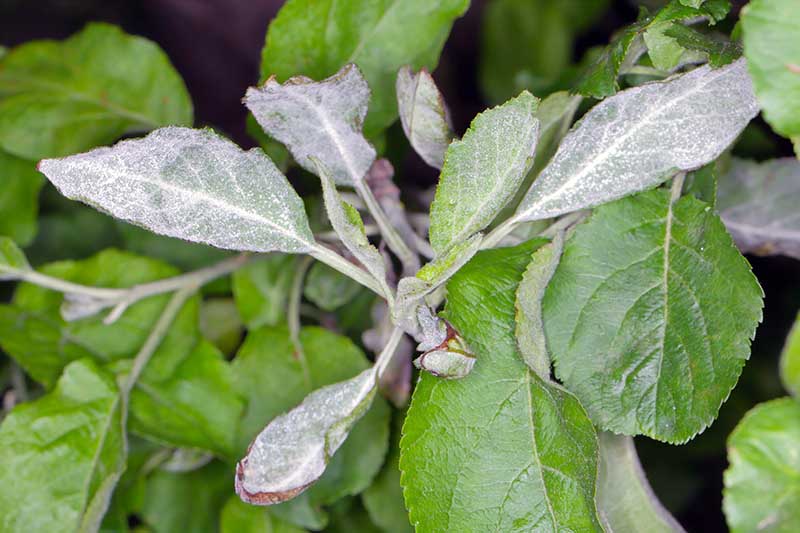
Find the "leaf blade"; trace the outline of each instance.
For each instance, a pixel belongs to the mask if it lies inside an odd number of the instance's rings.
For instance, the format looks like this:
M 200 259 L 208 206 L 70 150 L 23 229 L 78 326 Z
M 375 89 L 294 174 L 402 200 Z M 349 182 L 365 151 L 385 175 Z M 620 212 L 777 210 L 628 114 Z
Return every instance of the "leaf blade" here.
M 403 129 L 412 147 L 428 165 L 438 169 L 442 168 L 447 147 L 455 135 L 451 123 L 449 113 L 443 98 L 431 75 L 424 68 L 415 74 L 409 66 L 405 66 L 398 71 L 396 86 L 399 113 Z

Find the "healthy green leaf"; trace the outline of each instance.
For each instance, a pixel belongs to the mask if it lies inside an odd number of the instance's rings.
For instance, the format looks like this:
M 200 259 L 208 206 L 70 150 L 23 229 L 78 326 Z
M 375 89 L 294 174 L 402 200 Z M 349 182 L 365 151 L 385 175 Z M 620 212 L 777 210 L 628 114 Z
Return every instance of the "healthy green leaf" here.
M 462 242 L 471 235 L 485 228 L 514 195 L 532 164 L 539 130 L 539 121 L 534 117 L 539 101 L 527 91 L 502 105 L 479 114 L 461 140 L 455 141 L 448 147 L 443 167 L 430 213 L 430 242 L 437 255 L 444 254 L 453 246 Z
M 728 459 L 730 465 L 724 475 L 723 507 L 729 527 L 733 533 L 741 533 L 755 531 L 767 531 L 779 533 L 789 533 L 795 531 L 800 520 L 800 425 L 800 406 L 795 399 L 783 398 L 758 405 L 747 413 L 728 439 Z
M 516 247 L 481 252 L 448 282 L 447 316 L 479 357 L 472 374 L 460 381 L 443 381 L 424 373 L 418 382 L 403 430 L 400 465 L 404 492 L 412 523 L 420 533 L 436 531 L 521 531 L 536 530 L 602 531 L 593 501 L 597 471 L 597 442 L 593 426 L 578 401 L 560 386 L 544 381 L 528 369 L 517 352 L 514 336 L 514 294 L 533 250 L 542 241 L 535 241 Z
M 651 533 L 684 533 L 684 530 L 663 506 L 652 491 L 639 461 L 634 443 L 631 437 L 605 432 L 598 432 L 600 462 L 597 486 L 597 505 L 606 533 L 622 533 L 638 531 L 644 529 Z
M 783 385 L 794 397 L 800 394 L 800 314 L 798 314 L 784 345 L 781 355 L 780 364 L 780 374 Z
M 285 320 L 285 313 L 289 293 L 295 273 L 297 258 L 291 255 L 277 254 L 268 254 L 234 272 L 232 288 L 238 310 L 248 329 L 256 329 L 265 325 L 273 326 Z
M 101 148 L 67 158 L 43 160 L 38 167 L 64 195 L 160 234 L 213 245 L 224 249 L 302 253 L 313 249 L 314 242 L 302 202 L 283 175 L 259 148 L 245 152 L 233 143 L 211 131 L 170 127 L 157 130 L 142 139 L 123 141 L 111 148 Z
M 601 204 L 659 184 L 678 171 L 696 169 L 716 159 L 740 133 L 758 111 L 744 59 L 718 69 L 702 67 L 678 77 L 629 89 L 603 101 L 592 109 L 564 139 L 558 151 L 528 192 L 514 218 L 519 222 L 547 218 Z
M 20 271 L 30 270 L 31 268 L 22 250 L 16 244 L 13 240 L 7 237 L 0 236 L 0 280 L 4 280 L 15 279 Z
M 349 63 L 333 76 L 318 82 L 303 76 L 294 77 L 281 84 L 272 76 L 260 88 L 250 87 L 243 101 L 265 132 L 285 145 L 299 165 L 312 173 L 321 174 L 315 159 L 329 169 L 336 183 L 351 186 L 364 179 L 376 156 L 375 148 L 363 137 L 361 130 L 367 111 L 370 95 L 369 87 L 356 66 Z
M 242 339 L 244 326 L 237 310 L 236 304 L 232 298 L 214 298 L 203 301 L 200 308 L 199 325 L 201 335 L 225 355 L 232 355 L 238 347 Z
M 782 254 L 800 259 L 800 219 L 797 215 L 797 204 L 800 199 L 800 163 L 797 159 L 783 158 L 758 163 L 753 161 L 734 159 L 731 163 L 729 171 L 719 179 L 718 209 L 723 220 L 741 251 L 764 255 Z
M 24 246 L 30 244 L 36 234 L 37 228 L 38 196 L 44 181 L 43 177 L 36 171 L 34 164 L 0 150 L 0 175 L 3 181 L 0 190 L 0 236 L 7 236 Z
M 719 218 L 704 203 L 691 196 L 676 200 L 660 188 L 598 208 L 587 222 L 579 226 L 566 244 L 560 263 L 542 302 L 546 336 L 558 377 L 583 403 L 595 423 L 604 429 L 630 435 L 642 434 L 671 443 L 685 442 L 710 425 L 735 384 L 750 352 L 750 341 L 761 318 L 762 292 L 746 261 L 738 252 Z
M 764 117 L 776 132 L 791 139 L 795 144 L 795 152 L 800 156 L 800 41 L 797 37 L 800 30 L 800 11 L 793 0 L 752 0 L 742 11 L 741 18 L 743 33 L 744 50 L 757 98 L 764 111 Z
M 222 508 L 230 496 L 230 472 L 228 466 L 218 461 L 214 461 L 201 469 L 186 473 L 174 473 L 161 470 L 155 472 L 147 481 L 140 516 L 153 533 L 173 533 L 181 531 L 196 533 L 218 533 Z
M 674 38 L 667 34 L 667 31 L 675 25 L 673 22 L 663 22 L 652 24 L 643 34 L 644 43 L 647 46 L 648 54 L 654 67 L 660 70 L 669 72 L 678 65 L 685 50 Z
M 320 328 L 306 327 L 300 331 L 301 354 L 295 351 L 286 328 L 264 328 L 250 332 L 233 364 L 238 387 L 242 394 L 249 399 L 249 405 L 241 424 L 239 447 L 243 448 L 269 423 L 266 431 L 277 422 L 293 416 L 294 411 L 281 415 L 300 404 L 299 409 L 330 390 L 327 386 L 341 387 L 342 382 L 353 378 L 374 384 L 374 375 L 370 379 L 367 361 L 362 352 L 347 339 Z M 365 416 L 350 432 L 350 437 L 328 463 L 326 473 L 308 492 L 311 502 L 318 504 L 327 504 L 347 494 L 355 494 L 366 488 L 383 463 L 388 439 L 388 409 L 383 399 L 377 398 Z M 267 492 L 248 484 L 242 487 L 250 493 Z M 258 445 L 250 449 L 251 458 L 262 448 Z M 330 411 L 314 411 L 314 416 L 323 416 Z M 336 409 L 345 409 L 344 403 L 336 402 Z M 306 397 L 309 393 L 316 394 L 313 398 Z M 251 473 L 247 472 L 249 483 Z
M 674 60 L 678 45 L 672 37 L 662 34 L 671 27 L 668 23 L 703 18 L 707 19 L 711 25 L 725 18 L 730 8 L 729 0 L 710 0 L 699 6 L 688 6 L 678 0 L 671 1 L 654 15 L 647 15 L 646 11 L 642 11 L 638 21 L 620 32 L 609 45 L 606 50 L 588 70 L 578 83 L 577 91 L 586 96 L 601 98 L 613 95 L 619 88 L 617 78 L 624 63 L 637 59 L 627 57 L 640 47 L 636 46 L 642 36 L 653 30 L 648 39 L 658 48 L 654 52 L 657 62 L 665 61 L 661 66 L 669 67 Z
M 128 35 L 113 25 L 94 23 L 64 41 L 33 41 L 11 50 L 0 62 L 0 146 L 8 152 L 27 159 L 64 156 L 112 142 L 127 132 L 144 131 L 168 125 L 192 125 L 192 104 L 183 82 L 163 52 L 155 43 L 140 37 Z
M 404 416 L 395 415 L 393 422 L 393 428 L 389 451 L 385 464 L 370 487 L 362 493 L 362 501 L 373 522 L 380 527 L 384 533 L 413 533 L 414 531 L 409 521 L 408 513 L 405 507 L 400 480 L 400 473 L 399 466 L 401 429 Z
M 429 72 L 424 68 L 415 74 L 410 67 L 405 66 L 398 71 L 396 86 L 398 109 L 403 129 L 412 147 L 428 165 L 438 169 L 442 168 L 447 147 L 455 136 L 447 107 L 443 97 Z
M 310 268 L 304 284 L 303 291 L 304 296 L 322 310 L 332 312 L 340 308 L 354 299 L 361 291 L 362 287 L 350 278 L 344 275 L 322 263 L 316 262 Z
M 742 48 L 738 43 L 731 41 L 717 39 L 683 24 L 673 24 L 664 31 L 665 35 L 674 39 L 676 43 L 686 50 L 693 50 L 703 52 L 708 55 L 709 62 L 712 66 L 717 67 L 728 64 L 739 58 L 742 54 Z
M 558 265 L 563 248 L 563 233 L 558 233 L 552 242 L 544 245 L 533 253 L 532 258 L 524 273 L 516 294 L 515 306 L 516 312 L 516 337 L 518 349 L 525 363 L 544 380 L 550 380 L 550 359 L 547 349 L 542 320 L 541 302 L 547 287 Z
M 185 271 L 189 271 L 203 268 L 232 256 L 231 252 L 203 244 L 191 242 L 154 233 L 144 228 L 116 219 L 112 219 L 122 241 L 121 245 L 127 251 L 163 261 Z M 92 212 L 81 208 L 84 206 L 75 206 L 85 212 Z
M 125 437 L 121 396 L 112 377 L 87 359 L 68 365 L 53 391 L 35 401 L 17 406 L 4 420 L 0 429 L 0 507 L 3 511 L 0 521 L 1 531 L 26 533 L 36 531 L 60 532 L 97 531 L 106 509 L 115 485 L 125 467 Z
M 684 193 L 693 195 L 716 210 L 717 204 L 718 188 L 717 169 L 715 163 L 711 163 L 695 171 L 688 173 L 685 180 Z
M 277 518 L 265 509 L 246 504 L 234 496 L 227 501 L 222 509 L 220 525 L 220 533 L 303 533 L 304 530 L 288 524 Z
M 386 270 L 383 257 L 380 253 L 369 241 L 366 236 L 363 222 L 357 210 L 343 201 L 337 189 L 333 178 L 321 162 L 316 160 L 317 172 L 321 179 L 325 206 L 329 221 L 344 245 L 375 279 L 382 288 L 385 297 L 390 298 L 391 292 L 386 282 Z
M 261 66 L 262 80 L 275 75 L 280 82 L 300 73 L 317 80 L 332 75 L 347 63 L 355 63 L 362 71 L 373 92 L 370 113 L 366 120 L 365 133 L 371 138 L 393 122 L 397 113 L 394 89 L 395 75 L 400 66 L 409 65 L 415 69 L 425 67 L 432 71 L 436 66 L 440 52 L 454 20 L 465 12 L 470 3 L 466 0 L 346 0 L 289 0 L 269 26 Z

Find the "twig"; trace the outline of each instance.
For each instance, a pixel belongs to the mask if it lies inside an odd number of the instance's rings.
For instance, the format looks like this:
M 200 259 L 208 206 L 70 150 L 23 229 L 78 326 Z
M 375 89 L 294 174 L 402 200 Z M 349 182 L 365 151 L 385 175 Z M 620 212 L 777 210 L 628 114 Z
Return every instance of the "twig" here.
M 299 359 L 306 383 L 311 386 L 311 379 L 305 356 L 304 350 L 300 341 L 300 331 L 301 327 L 300 314 L 300 305 L 302 300 L 303 286 L 303 282 L 307 272 L 313 261 L 312 257 L 305 256 L 300 262 L 295 273 L 289 295 L 287 309 L 287 324 L 291 341 L 297 358 Z

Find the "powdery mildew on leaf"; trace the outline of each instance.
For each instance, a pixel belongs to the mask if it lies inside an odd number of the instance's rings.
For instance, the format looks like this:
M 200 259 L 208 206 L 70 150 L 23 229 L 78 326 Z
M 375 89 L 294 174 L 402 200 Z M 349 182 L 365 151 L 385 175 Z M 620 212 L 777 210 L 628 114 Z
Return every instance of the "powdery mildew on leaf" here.
M 750 342 L 761 319 L 763 293 L 746 260 L 738 252 L 720 220 L 708 205 L 689 195 L 673 202 L 668 191 L 659 188 L 599 208 L 567 241 L 561 261 L 543 299 L 543 316 L 547 341 L 558 377 L 580 400 L 596 424 L 606 430 L 629 435 L 643 434 L 665 442 L 681 444 L 709 426 L 736 383 L 750 352 Z
M 315 245 L 302 201 L 270 159 L 259 149 L 244 151 L 230 141 L 209 130 L 169 127 L 157 130 L 141 139 L 123 141 L 115 145 L 60 159 L 43 160 L 38 167 L 65 196 L 91 205 L 114 216 L 144 227 L 156 233 L 234 250 L 246 250 L 259 252 L 280 251 L 291 253 L 307 252 Z
M 412 147 L 428 165 L 438 169 L 442 168 L 446 150 L 454 136 L 448 109 L 441 94 L 429 72 L 424 69 L 415 74 L 411 68 L 406 66 L 400 69 L 397 76 L 396 89 L 399 115 L 403 129 Z
M 430 213 L 430 240 L 436 254 L 443 254 L 452 246 L 486 227 L 515 194 L 532 163 L 539 130 L 539 122 L 535 115 L 539 100 L 526 91 L 502 105 L 483 112 L 476 117 L 462 139 L 451 143 L 447 150 L 445 160 Z
M 314 483 L 323 473 L 331 457 L 343 443 L 352 427 L 370 407 L 376 391 L 376 373 L 373 367 L 348 380 L 321 388 L 309 394 L 301 404 L 287 413 L 277 417 L 259 434 L 251 445 L 246 456 L 237 465 L 235 484 L 237 494 L 246 502 L 261 505 L 271 505 L 293 498 Z
M 302 167 L 313 173 L 317 173 L 317 169 L 310 157 L 315 157 L 329 168 L 337 184 L 350 185 L 363 180 L 376 156 L 375 150 L 362 134 L 362 126 L 367 112 L 370 95 L 370 89 L 357 67 L 349 63 L 335 75 L 318 82 L 303 76 L 292 77 L 281 85 L 273 76 L 260 87 L 248 89 L 244 102 L 266 133 L 286 145 L 294 158 Z
M 594 206 L 655 186 L 677 172 L 696 169 L 714 160 L 739 134 L 759 110 L 744 59 L 715 70 L 706 65 L 678 77 L 629 89 L 605 100 L 593 108 L 564 139 L 552 161 L 542 172 L 525 197 L 514 218 L 518 221 L 543 219 Z
M 793 158 L 782 158 L 761 163 L 737 159 L 732 160 L 729 172 L 719 179 L 718 189 L 718 209 L 723 221 L 742 252 L 750 252 L 760 255 L 771 255 L 782 254 L 800 259 L 800 211 L 796 208 L 800 202 L 800 161 Z

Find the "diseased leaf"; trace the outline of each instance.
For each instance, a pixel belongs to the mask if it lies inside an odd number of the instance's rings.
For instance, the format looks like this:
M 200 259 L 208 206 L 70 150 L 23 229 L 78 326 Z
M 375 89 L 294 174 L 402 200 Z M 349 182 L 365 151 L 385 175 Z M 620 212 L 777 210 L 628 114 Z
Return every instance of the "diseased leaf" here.
M 750 352 L 750 343 L 761 315 L 763 293 L 746 260 L 740 255 L 719 218 L 703 203 L 690 195 L 673 201 L 668 191 L 659 188 L 598 208 L 590 219 L 579 227 L 567 242 L 560 263 L 543 299 L 543 316 L 548 346 L 555 363 L 556 375 L 581 401 L 596 424 L 606 430 L 631 435 L 643 434 L 670 443 L 685 442 L 710 425 L 735 384 Z
M 320 328 L 304 327 L 299 335 L 303 353 L 296 353 L 286 328 L 263 328 L 250 332 L 233 363 L 238 388 L 243 396 L 249 398 L 249 405 L 240 428 L 239 446 L 243 453 L 246 446 L 266 425 L 270 433 L 274 430 L 273 423 L 294 416 L 291 408 L 303 409 L 306 403 L 300 404 L 308 394 L 327 395 L 327 386 L 339 387 L 345 381 L 359 378 L 368 397 L 374 395 L 367 390 L 369 365 L 362 352 L 347 339 Z M 328 468 L 320 480 L 307 491 L 309 502 L 315 505 L 328 504 L 345 495 L 358 493 L 367 487 L 383 462 L 388 440 L 388 408 L 382 398 L 376 398 L 371 408 L 350 432 L 350 437 L 333 457 L 324 458 Z M 341 431 L 347 432 L 345 425 L 333 428 L 335 440 L 342 437 Z M 249 492 L 267 492 L 249 484 L 242 487 Z M 249 462 L 262 447 L 254 445 L 250 451 Z M 326 411 L 315 410 L 315 416 L 325 417 Z M 303 437 L 314 438 L 307 427 Z M 339 409 L 346 409 L 344 403 L 335 401 Z M 251 473 L 247 472 L 248 482 L 252 483 Z M 294 466 L 296 472 L 303 471 Z
M 324 200 L 329 221 L 344 245 L 375 279 L 383 290 L 385 297 L 390 298 L 391 292 L 386 282 L 386 270 L 383 257 L 380 253 L 369 241 L 366 236 L 363 222 L 357 210 L 343 201 L 330 174 L 321 162 L 315 161 L 322 184 Z
M 472 374 L 460 381 L 443 381 L 423 373 L 415 391 L 403 430 L 400 465 L 405 498 L 413 525 L 419 533 L 438 531 L 519 531 L 537 530 L 602 531 L 595 509 L 594 489 L 597 472 L 597 442 L 593 426 L 578 401 L 560 386 L 544 381 L 528 369 L 517 352 L 514 334 L 514 294 L 533 250 L 541 240 L 515 247 L 481 252 L 448 282 L 447 316 L 479 357 Z
M 518 221 L 543 219 L 597 205 L 655 186 L 677 172 L 696 169 L 716 159 L 738 135 L 758 111 L 744 59 L 718 69 L 702 67 L 678 77 L 629 89 L 603 101 L 592 109 L 563 140 L 558 151 L 528 192 L 515 216 Z
M 99 148 L 83 154 L 40 162 L 39 168 L 63 194 L 157 233 L 227 249 L 258 251 L 307 252 L 315 245 L 302 202 L 283 175 L 259 148 L 245 152 L 233 143 L 210 130 L 169 127 L 157 130 L 141 139 L 123 141 L 110 148 Z
M 186 473 L 175 473 L 159 470 L 149 477 L 143 491 L 143 501 L 139 515 L 153 533 L 174 533 L 180 531 L 195 533 L 219 533 L 220 514 L 225 503 L 230 496 L 230 467 L 220 462 L 214 461 L 200 469 Z
M 304 530 L 283 522 L 265 509 L 248 505 L 233 495 L 225 504 L 221 512 L 220 533 L 303 533 Z
M 515 194 L 532 163 L 539 130 L 539 121 L 534 117 L 539 101 L 527 91 L 502 105 L 479 114 L 461 140 L 455 141 L 448 147 L 435 198 L 430 211 L 430 242 L 437 255 L 445 254 L 451 247 L 462 242 L 468 237 L 486 227 Z
M 349 63 L 333 76 L 318 82 L 303 76 L 294 77 L 282 84 L 271 76 L 261 87 L 248 89 L 243 101 L 264 130 L 287 147 L 298 164 L 312 173 L 321 174 L 314 158 L 328 168 L 335 182 L 341 185 L 352 185 L 364 179 L 376 156 L 375 148 L 363 137 L 361 130 L 367 111 L 370 95 L 370 88 L 355 65 Z
M 699 6 L 689 6 L 677 0 L 670 0 L 663 8 L 654 14 L 648 15 L 645 10 L 641 11 L 638 21 L 620 31 L 597 60 L 587 71 L 577 85 L 577 91 L 582 95 L 602 98 L 613 95 L 619 88 L 617 78 L 624 63 L 636 58 L 629 58 L 628 53 L 639 48 L 635 45 L 643 35 L 649 34 L 650 43 L 662 48 L 655 50 L 656 60 L 663 67 L 669 67 L 671 62 L 675 60 L 678 45 L 673 38 L 663 34 L 670 26 L 668 23 L 703 18 L 714 24 L 724 18 L 730 9 L 729 0 L 710 0 Z
M 417 69 L 425 67 L 430 71 L 434 70 L 441 50 L 454 20 L 465 12 L 469 4 L 468 0 L 349 0 L 345 2 L 330 0 L 289 0 L 282 8 L 269 27 L 262 56 L 261 73 L 263 81 L 274 74 L 280 82 L 300 73 L 317 80 L 332 75 L 347 63 L 355 63 L 363 73 L 373 92 L 369 115 L 366 120 L 365 131 L 368 137 L 372 138 L 395 120 L 397 112 L 394 88 L 396 71 L 405 64 Z
M 798 314 L 786 340 L 781 354 L 780 365 L 780 374 L 781 380 L 785 388 L 794 396 L 800 395 L 800 314 Z
M 728 460 L 730 465 L 724 475 L 723 507 L 728 524 L 733 533 L 742 533 L 756 531 L 767 531 L 779 533 L 789 533 L 795 531 L 800 520 L 800 436 L 800 406 L 795 399 L 781 398 L 758 405 L 747 413 L 728 439 Z
M 67 367 L 53 391 L 32 402 L 19 405 L 4 419 L 0 431 L 0 506 L 3 510 L 0 520 L 0 530 L 10 533 L 96 531 L 106 511 L 114 486 L 125 468 L 125 441 L 122 399 L 112 377 L 88 360 L 75 361 Z
M 442 168 L 447 147 L 455 136 L 447 107 L 443 97 L 429 72 L 423 68 L 416 73 L 406 66 L 398 70 L 396 86 L 398 109 L 403 129 L 407 138 L 414 149 L 427 164 L 438 169 Z
M 94 23 L 64 41 L 33 41 L 12 49 L 0 62 L 0 147 L 13 154 L 28 159 L 63 156 L 112 142 L 127 132 L 144 131 L 168 125 L 192 125 L 192 103 L 183 82 L 161 49 L 154 43 L 141 37 L 128 35 L 110 24 Z
M 33 163 L 16 157 L 0 150 L 0 176 L 2 176 L 2 185 L 0 189 L 0 236 L 7 236 L 24 246 L 30 244 L 36 234 L 37 228 L 38 196 L 44 181 L 43 177 L 37 172 Z
M 776 132 L 791 139 L 795 145 L 795 151 L 800 157 L 800 41 L 797 37 L 800 30 L 800 11 L 793 0 L 753 0 L 742 9 L 741 18 L 744 49 L 757 98 L 764 112 L 764 118 Z
M 288 296 L 295 273 L 297 259 L 295 256 L 279 254 L 269 254 L 249 263 L 232 274 L 232 288 L 238 310 L 248 329 L 256 329 L 265 325 L 273 326 L 284 321 Z
M 760 163 L 738 159 L 732 161 L 728 172 L 719 179 L 718 208 L 723 221 L 742 252 L 760 255 L 771 255 L 780 254 L 800 258 L 800 217 L 797 212 L 797 206 L 800 199 L 800 161 L 790 158 L 781 158 Z
M 597 506 L 602 522 L 607 533 L 623 533 L 637 531 L 644 529 L 653 533 L 685 533 L 680 525 L 661 504 L 652 490 L 639 461 L 634 443 L 631 437 L 605 432 L 598 432 L 600 465 L 597 486 Z
M 304 296 L 322 310 L 332 312 L 340 308 L 351 301 L 361 292 L 362 286 L 343 274 L 322 263 L 316 262 L 310 268 L 304 284 L 303 291 Z
M 7 237 L 0 236 L 0 280 L 15 279 L 20 271 L 30 270 L 31 268 L 23 252 L 16 244 L 13 240 Z
M 516 337 L 518 349 L 525 363 L 544 380 L 550 380 L 550 359 L 547 349 L 542 320 L 541 302 L 547 287 L 558 265 L 563 248 L 563 233 L 559 233 L 551 242 L 534 251 L 532 258 L 524 273 L 516 293 L 515 307 L 516 313 Z

